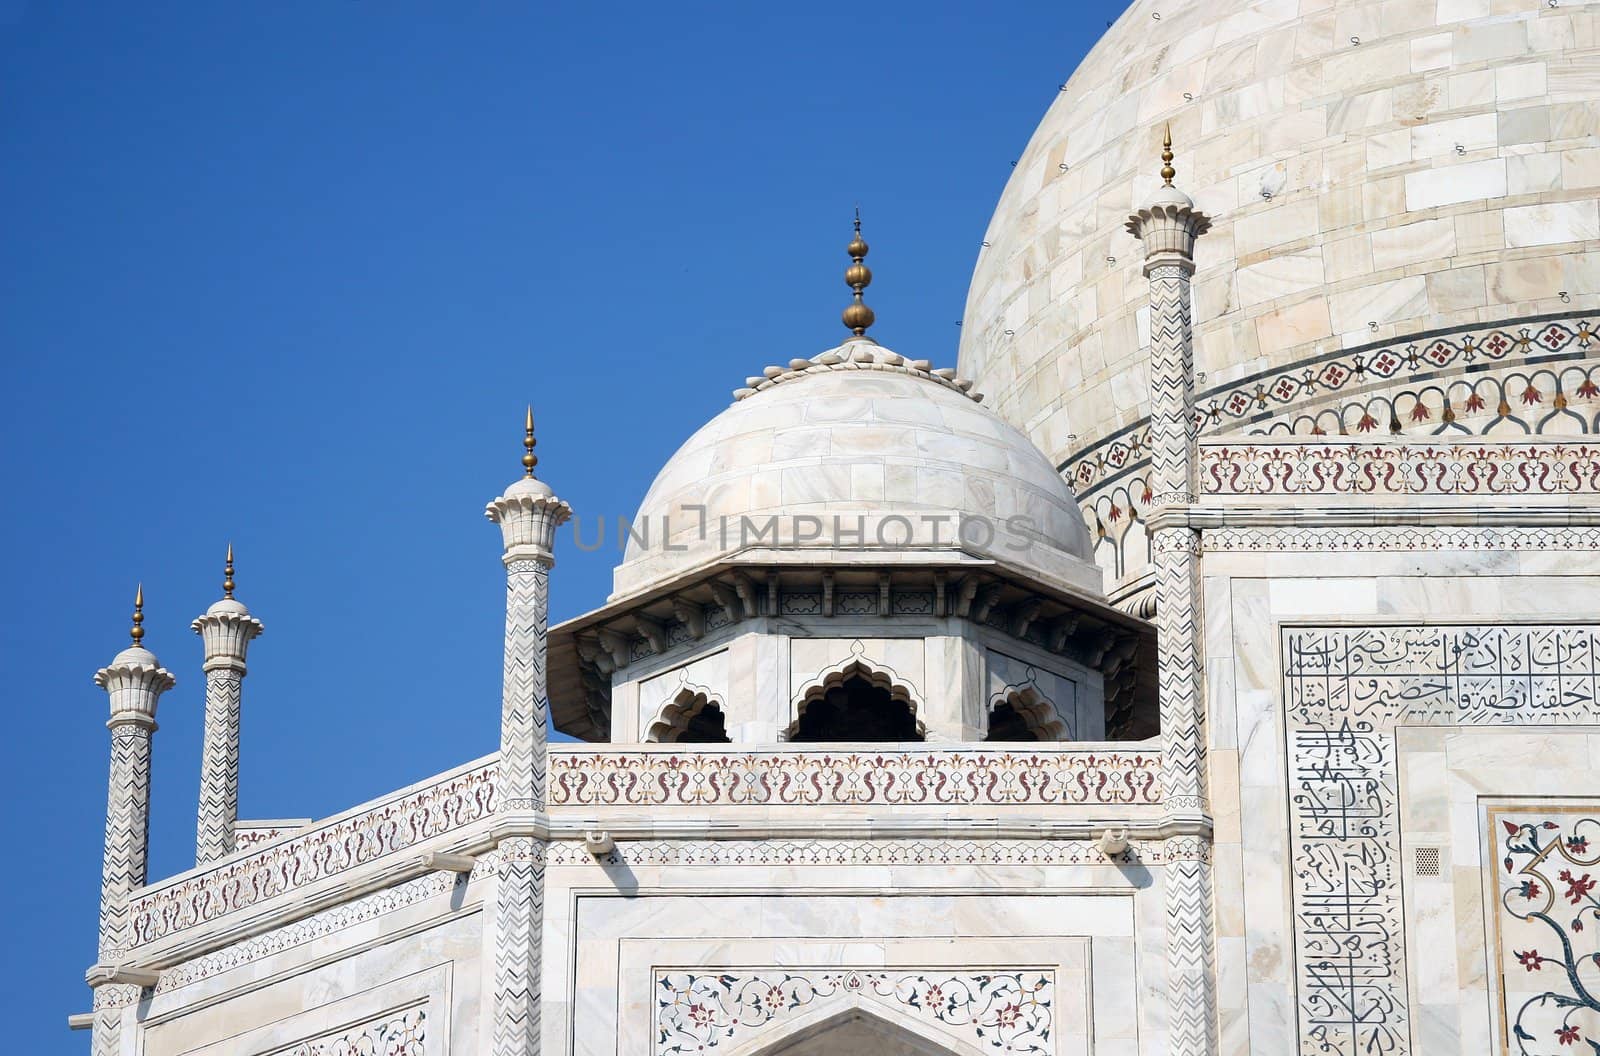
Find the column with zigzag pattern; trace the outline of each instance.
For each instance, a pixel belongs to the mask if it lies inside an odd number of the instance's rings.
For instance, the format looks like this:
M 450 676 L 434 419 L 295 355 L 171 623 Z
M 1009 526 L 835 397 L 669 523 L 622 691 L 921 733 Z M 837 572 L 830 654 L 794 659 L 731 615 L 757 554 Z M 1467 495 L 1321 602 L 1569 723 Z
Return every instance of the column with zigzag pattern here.
M 1209 220 L 1174 186 L 1170 135 L 1163 152 L 1163 182 L 1150 205 L 1131 216 L 1126 227 L 1144 243 L 1150 294 L 1150 519 L 1157 609 L 1159 710 L 1163 753 L 1163 793 L 1169 824 L 1193 834 L 1169 842 L 1175 853 L 1164 874 L 1168 1000 L 1168 1051 L 1175 1056 L 1206 1056 L 1216 1051 L 1214 943 L 1205 761 L 1205 725 L 1200 646 L 1201 602 L 1198 533 L 1186 523 L 1186 512 L 1195 500 L 1195 451 L 1198 429 L 1194 406 L 1191 282 L 1195 241 L 1209 228 Z
M 502 528 L 507 585 L 500 757 L 497 780 L 497 810 L 516 815 L 499 847 L 500 859 L 495 906 L 492 1056 L 536 1056 L 541 1050 L 542 944 L 545 842 L 531 831 L 545 807 L 549 706 L 546 674 L 549 570 L 553 567 L 554 532 L 571 514 L 570 508 L 533 476 L 531 411 L 528 421 L 526 475 L 487 506 L 486 515 Z
M 142 589 L 136 610 L 133 644 L 95 674 L 95 683 L 107 691 L 110 702 L 111 751 L 101 893 L 98 965 L 114 967 L 131 943 L 128 902 L 129 894 L 146 883 L 151 775 L 151 747 L 158 699 L 176 680 L 140 642 L 142 635 Z M 140 1000 L 141 987 L 121 983 L 96 986 L 91 1050 L 98 1056 L 119 1054 L 124 1010 Z

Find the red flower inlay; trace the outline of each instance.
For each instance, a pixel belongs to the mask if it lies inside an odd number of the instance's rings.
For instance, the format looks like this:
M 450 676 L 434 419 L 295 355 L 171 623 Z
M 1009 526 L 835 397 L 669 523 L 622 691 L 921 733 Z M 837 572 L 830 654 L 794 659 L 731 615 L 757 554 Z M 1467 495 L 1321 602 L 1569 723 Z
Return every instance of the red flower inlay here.
M 1521 964 L 1528 971 L 1540 970 L 1543 958 L 1534 950 L 1527 951 L 1513 951 Z
M 1376 427 L 1378 423 L 1376 419 L 1369 413 L 1364 413 L 1357 426 L 1358 431 L 1365 432 L 1370 431 Z
M 1588 893 L 1596 887 L 1596 881 L 1590 878 L 1590 874 L 1585 873 L 1580 877 L 1574 878 L 1569 870 L 1562 870 L 1558 877 L 1569 885 L 1566 896 L 1574 906 L 1580 903 Z
M 1592 398 L 1600 394 L 1600 386 L 1597 386 L 1594 381 L 1587 378 L 1577 387 L 1577 395 L 1583 398 Z
M 1575 1026 L 1562 1026 L 1556 1030 L 1556 1035 L 1561 1044 L 1565 1045 L 1574 1044 L 1580 1040 L 1579 1029 Z
M 1411 411 L 1409 416 L 1411 421 L 1418 422 L 1428 420 L 1432 415 L 1423 403 L 1418 402 Z
M 1541 402 L 1543 397 L 1539 389 L 1530 383 L 1521 395 L 1522 402 L 1526 405 L 1530 405 Z
M 1469 412 L 1474 412 L 1482 410 L 1485 406 L 1485 400 L 1475 392 L 1470 395 L 1465 404 L 1466 408 Z

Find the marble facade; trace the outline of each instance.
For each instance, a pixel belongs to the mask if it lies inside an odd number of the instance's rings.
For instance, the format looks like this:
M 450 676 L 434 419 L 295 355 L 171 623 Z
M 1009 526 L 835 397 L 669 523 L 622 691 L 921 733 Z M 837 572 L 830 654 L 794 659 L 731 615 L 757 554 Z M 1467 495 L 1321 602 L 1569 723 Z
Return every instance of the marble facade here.
M 138 640 L 99 675 L 113 699 L 112 777 L 93 1012 L 75 1018 L 100 1054 L 832 1056 L 872 1047 L 890 1056 L 1225 1054 L 1542 1056 L 1600 1047 L 1600 490 L 1597 221 L 1600 18 L 1593 5 L 1477 0 L 1137 1 L 1064 88 L 1003 197 L 974 278 L 959 372 L 895 353 L 865 337 L 754 373 L 662 469 L 642 506 L 612 595 L 588 613 L 548 628 L 545 595 L 569 510 L 536 475 L 530 412 L 525 475 L 491 503 L 508 581 L 500 750 L 325 820 L 238 821 L 236 730 L 250 617 L 236 601 L 218 610 L 245 639 L 206 641 L 215 701 L 196 869 L 151 882 L 144 871 L 150 738 L 158 699 L 174 678 Z M 902 718 L 895 738 L 820 735 L 830 707 Z M 1155 166 L 1169 119 L 1176 157 Z

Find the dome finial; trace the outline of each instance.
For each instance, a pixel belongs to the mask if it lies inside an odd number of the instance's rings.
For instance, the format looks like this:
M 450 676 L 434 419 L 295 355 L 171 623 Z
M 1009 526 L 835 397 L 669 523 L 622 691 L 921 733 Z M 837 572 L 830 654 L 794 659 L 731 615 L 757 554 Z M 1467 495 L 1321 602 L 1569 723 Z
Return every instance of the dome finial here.
M 875 314 L 863 301 L 863 291 L 872 281 L 872 274 L 863 262 L 869 248 L 860 233 L 861 225 L 859 207 L 857 205 L 854 223 L 854 237 L 847 247 L 847 252 L 854 262 L 847 268 L 845 276 L 847 285 L 853 290 L 855 301 L 844 310 L 842 317 L 844 325 L 857 337 L 864 337 L 866 330 L 875 322 Z
M 527 408 L 525 422 L 525 436 L 523 442 L 525 452 L 521 460 L 525 470 L 525 478 L 531 480 L 534 476 L 534 468 L 539 460 L 533 453 L 536 442 L 534 435 L 534 423 L 530 403 Z
M 1163 165 L 1160 173 L 1164 182 L 1164 186 L 1172 186 L 1176 171 L 1172 164 L 1174 157 L 1172 149 L 1172 142 L 1170 122 L 1167 122 L 1164 135 L 1162 157 Z
M 225 562 L 225 577 L 223 585 L 225 599 L 232 599 L 235 585 L 234 580 L 234 558 L 231 540 L 227 546 Z
M 135 604 L 130 635 L 133 647 L 140 647 L 145 633 L 142 624 L 144 620 L 143 607 L 142 582 L 137 585 Z

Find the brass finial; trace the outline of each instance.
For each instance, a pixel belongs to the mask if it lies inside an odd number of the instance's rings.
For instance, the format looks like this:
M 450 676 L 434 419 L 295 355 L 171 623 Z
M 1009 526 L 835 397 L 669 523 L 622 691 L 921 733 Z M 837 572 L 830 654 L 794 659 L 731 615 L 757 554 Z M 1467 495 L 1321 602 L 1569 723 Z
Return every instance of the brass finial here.
M 225 564 L 225 577 L 223 585 L 225 599 L 232 599 L 235 585 L 234 580 L 234 557 L 231 542 L 228 543 Z
M 525 435 L 523 443 L 525 451 L 521 461 L 525 469 L 525 477 L 529 479 L 534 478 L 534 468 L 539 460 L 533 453 L 536 442 L 534 435 L 534 425 L 531 404 L 527 408 L 525 423 Z
M 143 607 L 142 581 L 136 589 L 135 607 L 132 619 L 132 627 L 130 633 L 133 647 L 140 647 L 145 632 L 142 626 L 144 620 Z
M 853 262 L 846 270 L 846 282 L 853 290 L 855 301 L 844 310 L 842 317 L 844 325 L 857 337 L 865 336 L 865 331 L 875 322 L 875 314 L 863 301 L 863 291 L 871 283 L 872 274 L 863 262 L 870 248 L 860 235 L 861 224 L 858 206 L 854 222 L 854 237 L 847 247 L 847 252 Z
M 1172 163 L 1174 159 L 1170 123 L 1168 122 L 1165 129 L 1162 156 L 1163 166 L 1160 173 L 1166 186 L 1171 186 L 1176 173 Z

